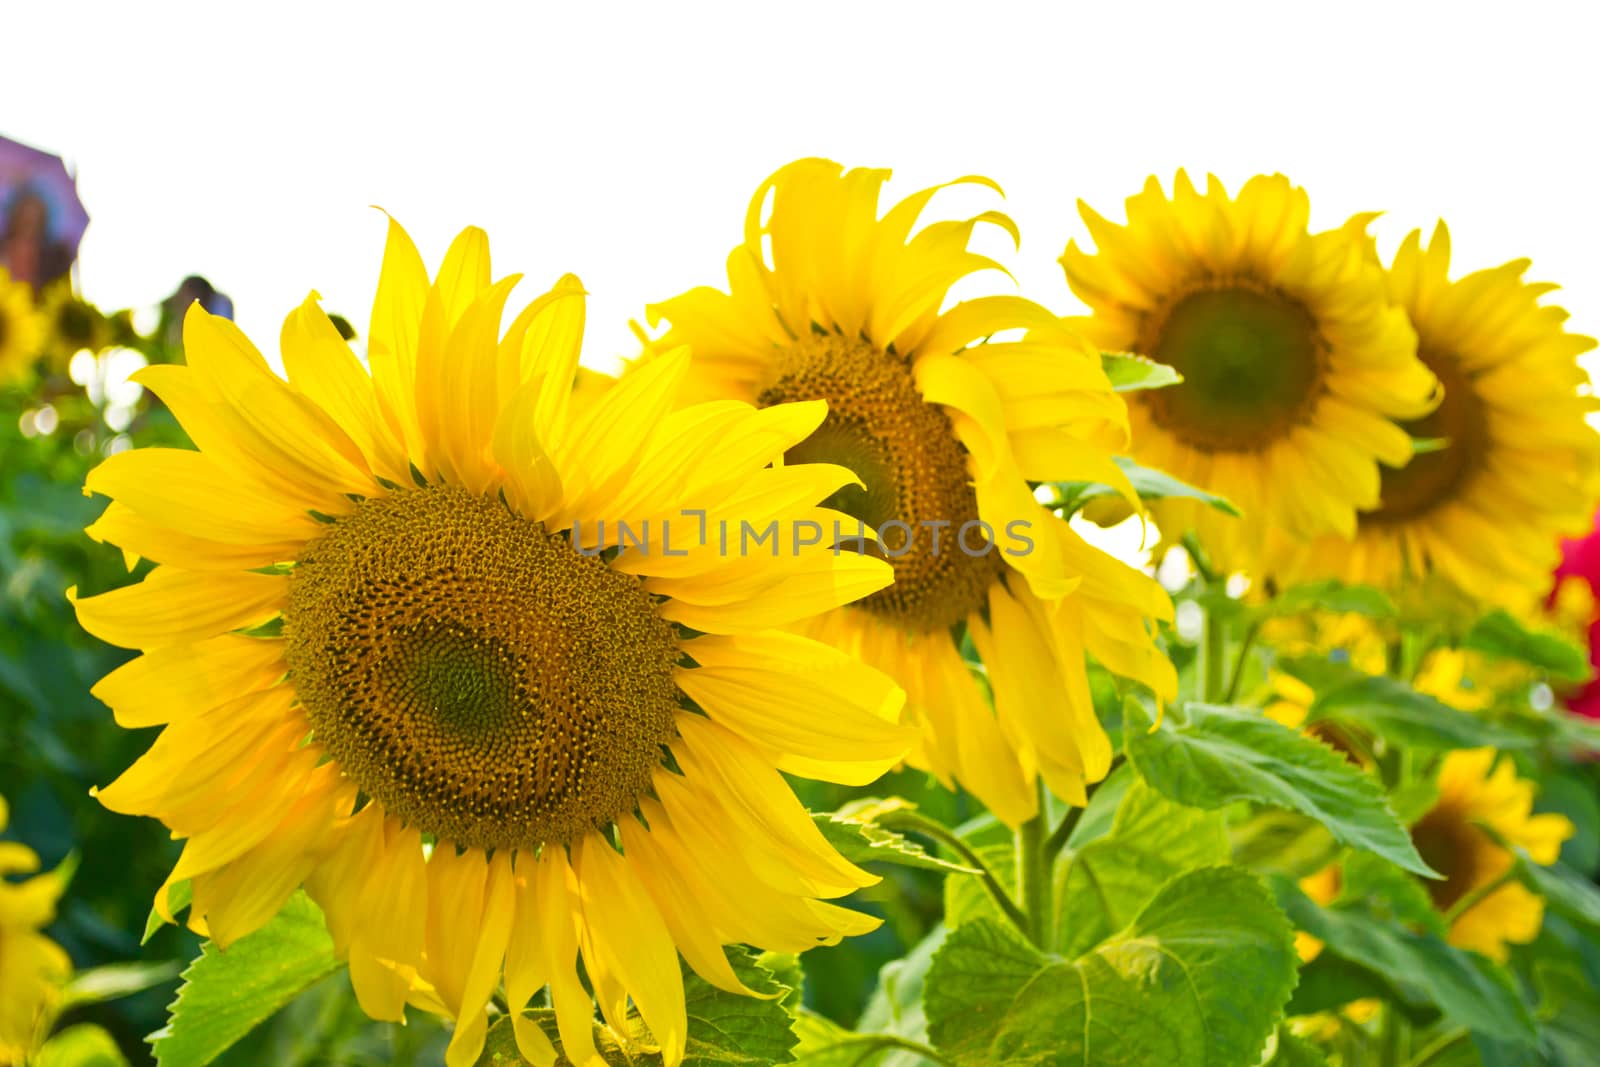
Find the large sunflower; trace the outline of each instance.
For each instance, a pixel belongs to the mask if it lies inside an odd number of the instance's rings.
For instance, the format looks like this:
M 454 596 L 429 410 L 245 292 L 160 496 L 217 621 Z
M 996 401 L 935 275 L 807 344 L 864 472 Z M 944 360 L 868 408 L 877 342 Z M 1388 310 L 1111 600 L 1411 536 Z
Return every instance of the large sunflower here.
M 1126 446 L 1126 416 L 1095 351 L 1038 304 L 1013 296 L 990 296 L 944 308 L 952 284 L 997 264 L 968 248 L 980 222 L 1015 231 L 1009 219 L 995 213 L 916 226 L 937 187 L 914 193 L 879 216 L 879 195 L 888 173 L 808 158 L 783 167 L 757 189 L 746 216 L 744 240 L 728 258 L 729 292 L 699 287 L 650 308 L 651 322 L 670 321 L 660 347 L 688 344 L 693 358 L 686 397 L 739 399 L 763 406 L 802 400 L 827 400 L 829 416 L 789 457 L 846 465 L 865 481 L 836 495 L 833 504 L 882 536 L 874 552 L 893 562 L 895 585 L 801 628 L 891 673 L 908 691 L 908 713 L 922 732 L 909 761 L 971 791 L 1007 823 L 1020 824 L 1037 811 L 1039 776 L 1063 799 L 1082 804 L 1086 785 L 1106 774 L 1112 752 L 1091 705 L 1084 653 L 1168 698 L 1176 691 L 1173 670 L 1152 641 L 1150 617 L 1170 617 L 1170 602 L 1154 581 L 1093 548 L 1034 499 L 1029 481 L 1094 479 L 1134 493 L 1110 455 Z M 964 632 L 986 664 L 993 709 L 962 656 Z
M 4 268 L 0 268 L 0 386 L 25 373 L 39 353 L 43 335 L 39 316 L 35 309 L 31 286 L 23 282 L 13 281 Z
M 708 404 L 668 413 L 688 359 L 670 354 L 574 413 L 568 409 L 583 322 L 582 289 L 569 277 L 499 329 L 514 276 L 493 283 L 484 233 L 464 230 L 432 283 L 409 237 L 391 225 L 369 336 L 370 376 L 311 296 L 282 328 L 283 381 L 232 323 L 193 307 L 184 325 L 187 366 L 148 367 L 139 378 L 175 412 L 199 450 L 142 449 L 113 456 L 89 475 L 88 489 L 114 498 L 92 533 L 160 564 L 139 584 L 76 602 L 85 629 L 142 654 L 95 687 L 125 727 L 167 724 L 149 752 L 98 796 L 112 810 L 158 816 L 187 844 L 167 883 L 192 882 L 190 925 L 225 945 L 259 927 L 301 883 L 323 908 L 362 1005 L 375 1019 L 401 1019 L 408 991 L 425 986 L 458 1022 L 447 1062 L 471 1063 L 484 1039 L 487 1000 L 503 976 L 523 1054 L 548 1066 L 554 1049 L 520 1010 L 548 985 L 568 1058 L 594 1065 L 593 1005 L 579 978 L 579 958 L 605 1018 L 622 1034 L 630 996 L 670 1065 L 684 1056 L 685 1006 L 676 953 L 714 985 L 742 991 L 721 949 L 728 942 L 792 952 L 875 927 L 876 920 L 821 902 L 875 881 L 826 845 L 779 772 L 860 784 L 897 762 L 912 738 L 897 722 L 901 693 L 887 678 L 826 646 L 773 629 L 885 587 L 892 574 L 883 562 L 810 546 L 752 560 L 721 551 L 704 517 L 761 526 L 843 518 L 816 503 L 854 479 L 842 467 L 768 464 L 817 429 L 824 404 Z M 620 546 L 598 526 L 625 521 L 655 547 Z
M 1180 169 L 1170 199 L 1153 176 L 1127 203 L 1128 225 L 1118 226 L 1079 204 L 1097 252 L 1087 253 L 1071 242 L 1061 259 L 1069 285 L 1094 313 L 1076 322 L 1104 349 L 1135 351 L 1177 368 L 1185 380 L 1177 386 L 1137 393 L 1129 403 L 1134 453 L 1140 461 L 1234 500 L 1246 517 L 1237 522 L 1193 501 L 1164 501 L 1154 508 L 1158 524 L 1171 540 L 1192 528 L 1221 566 L 1259 571 L 1267 530 L 1278 530 L 1295 539 L 1355 531 L 1356 510 L 1379 502 L 1380 463 L 1398 467 L 1412 455 L 1412 440 L 1393 420 L 1421 417 L 1437 402 L 1435 379 L 1417 359 L 1415 335 L 1386 292 L 1381 268 L 1370 256 L 1365 228 L 1372 216 L 1357 216 L 1340 229 L 1313 234 L 1308 230 L 1309 197 L 1281 175 L 1253 177 L 1233 199 L 1213 176 L 1203 196 Z
M 42 875 L 23 881 L 10 881 L 10 876 L 33 874 L 40 864 L 36 853 L 20 843 L 0 841 L 0 1065 L 24 1064 L 42 1040 L 59 998 L 60 987 L 72 967 L 65 951 L 39 931 L 54 920 L 55 904 L 63 889 L 63 880 L 53 875 Z M 0 832 L 6 828 L 9 812 L 4 798 L 0 796 Z
M 1527 609 L 1541 596 L 1560 557 L 1559 538 L 1586 530 L 1600 487 L 1600 438 L 1584 419 L 1598 404 L 1587 392 L 1588 379 L 1575 357 L 1596 345 L 1594 339 L 1565 332 L 1566 311 L 1538 302 L 1554 286 L 1523 282 L 1527 259 L 1449 280 L 1450 236 L 1441 222 L 1426 247 L 1414 231 L 1400 247 L 1389 275 L 1389 289 L 1415 325 L 1421 358 L 1445 386 L 1443 401 L 1435 412 L 1407 426 L 1410 433 L 1440 446 L 1382 474 L 1380 500 L 1361 514 L 1354 539 L 1326 538 L 1300 551 L 1296 569 L 1308 575 L 1337 575 L 1352 581 L 1394 586 L 1404 578 L 1441 577 L 1476 599 Z
M 1512 854 L 1492 839 L 1480 826 L 1490 827 L 1509 843 L 1526 849 L 1532 861 L 1545 865 L 1557 861 L 1561 843 L 1575 832 L 1570 821 L 1558 814 L 1531 815 L 1534 784 L 1519 778 L 1509 758 L 1496 766 L 1497 751 L 1488 748 L 1450 752 L 1445 758 L 1438 777 L 1439 796 L 1434 805 L 1411 829 L 1412 839 L 1422 857 L 1446 878 L 1425 883 L 1437 910 L 1453 919 L 1448 934 L 1450 942 L 1504 961 L 1510 943 L 1527 943 L 1536 937 L 1542 924 L 1543 900 L 1507 875 L 1514 861 Z

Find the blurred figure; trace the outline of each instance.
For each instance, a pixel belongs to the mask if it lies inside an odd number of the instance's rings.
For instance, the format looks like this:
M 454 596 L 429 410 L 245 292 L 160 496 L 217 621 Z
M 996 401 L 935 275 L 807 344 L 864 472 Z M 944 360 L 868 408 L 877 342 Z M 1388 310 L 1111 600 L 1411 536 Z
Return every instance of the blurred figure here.
M 58 279 L 65 277 L 71 267 L 74 253 L 63 243 L 53 239 L 50 230 L 50 215 L 48 202 L 34 190 L 24 187 L 13 196 L 0 223 L 0 268 L 4 268 L 12 278 L 29 284 L 36 293 Z
M 231 320 L 233 316 L 233 303 L 228 296 L 220 292 L 204 277 L 192 274 L 183 280 L 175 292 L 163 301 L 157 336 L 165 346 L 176 349 L 181 346 L 183 320 L 191 304 L 198 302 L 208 312 Z
M 89 220 L 72 176 L 61 157 L 0 136 L 0 264 L 14 279 L 27 283 L 36 293 L 69 273 Z

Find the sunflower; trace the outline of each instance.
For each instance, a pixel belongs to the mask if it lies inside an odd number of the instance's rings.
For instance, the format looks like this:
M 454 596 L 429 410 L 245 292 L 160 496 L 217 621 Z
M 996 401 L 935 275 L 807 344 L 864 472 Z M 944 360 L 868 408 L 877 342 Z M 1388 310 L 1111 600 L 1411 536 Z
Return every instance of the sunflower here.
M 1439 797 L 1432 808 L 1411 828 L 1411 837 L 1423 859 L 1446 877 L 1425 883 L 1436 908 L 1450 920 L 1449 942 L 1503 961 L 1508 957 L 1508 943 L 1526 943 L 1536 938 L 1542 923 L 1543 901 L 1510 877 L 1514 856 L 1479 827 L 1487 826 L 1509 843 L 1525 849 L 1533 861 L 1546 866 L 1557 860 L 1562 842 L 1574 834 L 1572 822 L 1558 814 L 1530 815 L 1535 785 L 1518 777 L 1510 759 L 1495 765 L 1498 753 L 1491 748 L 1452 751 L 1445 757 L 1438 778 Z
M 191 882 L 190 926 L 225 946 L 262 925 L 302 883 L 323 911 L 363 1008 L 376 1019 L 401 1020 L 408 992 L 425 986 L 457 1022 L 447 1063 L 470 1064 L 483 1046 L 488 998 L 503 978 L 522 1054 L 538 1065 L 554 1063 L 554 1047 L 520 1010 L 548 985 L 566 1056 L 596 1065 L 593 1004 L 579 977 L 579 959 L 606 1021 L 623 1034 L 630 997 L 670 1065 L 684 1057 L 685 1005 L 677 954 L 715 986 L 744 992 L 721 948 L 731 942 L 790 952 L 872 929 L 878 921 L 824 902 L 875 881 L 829 847 L 779 772 L 858 785 L 898 763 L 912 736 L 897 723 L 902 694 L 887 678 L 827 646 L 774 629 L 887 586 L 893 574 L 882 561 L 805 545 L 753 559 L 722 551 L 710 521 L 761 526 L 844 518 L 816 503 L 854 480 L 848 470 L 816 464 L 770 465 L 823 422 L 824 404 L 712 404 L 667 411 L 689 361 L 669 354 L 574 414 L 569 405 L 583 323 L 583 290 L 571 276 L 527 306 L 502 336 L 501 315 L 516 277 L 493 282 L 483 231 L 462 232 L 432 283 L 410 238 L 391 224 L 369 335 L 369 375 L 312 297 L 288 317 L 281 336 L 284 382 L 233 323 L 192 307 L 183 326 L 187 362 L 138 372 L 181 421 L 199 450 L 139 449 L 111 457 L 91 473 L 86 489 L 114 498 L 90 532 L 158 565 L 138 584 L 75 602 L 89 632 L 143 653 L 95 687 L 124 727 L 166 726 L 148 753 L 97 795 L 113 811 L 157 816 L 187 843 L 156 904 L 170 920 L 168 887 Z M 602 531 L 626 520 L 635 540 Z
M 1084 803 L 1085 786 L 1106 774 L 1112 751 L 1091 704 L 1085 655 L 1169 698 L 1176 690 L 1174 671 L 1153 642 L 1150 617 L 1170 618 L 1171 604 L 1156 582 L 1091 547 L 1033 497 L 1032 481 L 1091 480 L 1118 487 L 1136 507 L 1134 491 L 1110 456 L 1127 444 L 1126 414 L 1093 349 L 1039 305 L 1015 296 L 983 296 L 944 309 L 953 284 L 998 264 L 968 248 L 976 226 L 989 223 L 1017 236 L 1010 219 L 996 213 L 916 225 L 940 186 L 916 192 L 879 215 L 880 190 L 890 173 L 808 158 L 783 167 L 758 188 L 746 215 L 744 240 L 728 257 L 729 292 L 699 287 L 649 308 L 650 324 L 671 326 L 632 374 L 651 365 L 650 352 L 687 344 L 693 360 L 685 399 L 733 399 L 767 406 L 803 400 L 827 400 L 829 414 L 817 431 L 789 452 L 790 461 L 827 461 L 856 470 L 865 484 L 842 489 L 832 503 L 879 540 L 862 548 L 891 561 L 894 586 L 801 626 L 803 630 L 892 674 L 907 690 L 907 716 L 921 731 L 908 762 L 972 792 L 1005 822 L 1016 826 L 1038 812 L 1038 778 L 1069 803 Z M 963 656 L 963 633 L 987 669 L 993 709 Z
M 1535 606 L 1560 558 L 1558 538 L 1587 530 L 1600 484 L 1600 439 L 1584 417 L 1598 406 L 1587 393 L 1588 379 L 1575 357 L 1596 345 L 1594 339 L 1565 332 L 1566 311 L 1538 302 L 1553 286 L 1522 281 L 1529 261 L 1520 260 L 1449 281 L 1450 236 L 1441 222 L 1425 247 L 1417 230 L 1403 242 L 1389 274 L 1389 289 L 1416 326 L 1421 358 L 1445 386 L 1443 401 L 1435 412 L 1406 426 L 1409 434 L 1437 445 L 1402 467 L 1383 471 L 1380 502 L 1362 513 L 1353 540 L 1329 537 L 1303 549 L 1296 571 L 1392 587 L 1406 579 L 1442 578 L 1472 597 L 1522 611 Z
M 65 368 L 73 355 L 82 350 L 97 352 L 111 343 L 113 332 L 112 323 L 97 307 L 84 300 L 74 292 L 70 280 L 63 279 L 47 288 L 40 296 L 40 310 L 46 333 L 45 348 L 52 364 Z
M 23 1064 L 42 1040 L 58 1001 L 60 986 L 70 971 L 70 960 L 62 949 L 38 931 L 54 920 L 56 902 L 64 887 L 62 879 L 48 874 L 21 881 L 8 881 L 9 876 L 31 874 L 39 868 L 38 855 L 20 843 L 0 841 L 0 1065 Z M 9 812 L 4 798 L 0 796 L 0 833 L 6 828 Z
M 13 281 L 4 268 L 0 268 L 0 385 L 24 374 L 38 355 L 42 336 L 38 315 L 35 309 L 31 287 L 27 283 Z
M 1437 403 L 1435 379 L 1416 357 L 1416 341 L 1402 311 L 1391 303 L 1364 231 L 1373 215 L 1358 215 L 1340 229 L 1310 234 L 1308 196 L 1281 175 L 1253 177 L 1233 199 L 1214 176 L 1202 196 L 1180 169 L 1170 199 L 1154 177 L 1127 204 L 1128 225 L 1118 226 L 1079 204 L 1097 251 L 1090 255 L 1071 241 L 1060 261 L 1072 290 L 1094 313 L 1076 322 L 1102 349 L 1140 353 L 1177 369 L 1185 379 L 1177 386 L 1135 393 L 1129 405 L 1134 454 L 1140 461 L 1234 500 L 1246 520 L 1234 521 L 1194 501 L 1161 501 L 1153 508 L 1158 525 L 1173 540 L 1192 528 L 1220 566 L 1260 572 L 1267 530 L 1300 540 L 1331 532 L 1353 534 L 1357 509 L 1378 505 L 1381 463 L 1399 467 L 1413 452 L 1409 435 L 1391 420 L 1420 418 Z

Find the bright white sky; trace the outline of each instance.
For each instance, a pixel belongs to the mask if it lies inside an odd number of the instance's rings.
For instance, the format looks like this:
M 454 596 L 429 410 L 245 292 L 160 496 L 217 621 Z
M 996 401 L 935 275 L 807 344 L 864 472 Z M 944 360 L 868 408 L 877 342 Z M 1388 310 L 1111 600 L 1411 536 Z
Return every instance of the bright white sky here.
M 3 3 L 0 132 L 63 154 L 74 164 L 93 220 L 81 253 L 83 291 L 105 307 L 151 305 L 196 271 L 233 297 L 242 327 L 270 352 L 283 315 L 313 287 L 364 332 L 383 236 L 382 204 L 411 230 L 432 265 L 460 226 L 477 223 L 490 231 L 498 272 L 523 271 L 527 299 L 569 269 L 591 290 L 587 361 L 601 366 L 635 349 L 626 324 L 646 303 L 699 283 L 718 283 L 752 189 L 776 166 L 805 154 L 897 169 L 891 193 L 978 171 L 998 179 L 1024 235 L 1014 269 L 1026 295 L 1066 311 L 1073 304 L 1055 260 L 1069 237 L 1084 235 L 1073 206 L 1080 196 L 1114 217 L 1148 174 L 1216 171 L 1233 189 L 1253 172 L 1281 170 L 1311 192 L 1315 225 L 1333 225 L 1355 210 L 1387 210 L 1377 229 L 1385 252 L 1408 230 L 1446 217 L 1464 270 L 1529 255 L 1535 276 L 1561 283 L 1577 330 L 1600 332 L 1600 200 L 1594 193 L 1594 5 L 1337 5 L 1184 3 L 1164 12 L 1108 0 L 1043 6 L 811 1 L 789 5 L 474 4 L 362 5 L 324 1 L 306 5 Z

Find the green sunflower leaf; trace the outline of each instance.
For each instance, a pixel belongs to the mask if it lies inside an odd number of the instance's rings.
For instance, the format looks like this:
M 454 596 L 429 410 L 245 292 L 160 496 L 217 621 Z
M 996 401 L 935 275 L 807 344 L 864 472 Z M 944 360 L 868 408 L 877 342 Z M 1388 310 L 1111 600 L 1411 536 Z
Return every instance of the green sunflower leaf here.
M 754 954 L 739 946 L 727 948 L 730 965 L 743 984 L 757 993 L 778 995 L 770 999 L 758 999 L 716 989 L 684 966 L 683 977 L 688 1028 L 683 1067 L 757 1067 L 793 1063 L 797 1036 L 792 1027 L 793 1019 L 782 1003 L 791 989 L 760 964 Z M 664 1062 L 659 1053 L 648 1051 L 655 1043 L 638 1015 L 629 1014 L 630 1033 L 625 1040 L 597 1020 L 593 1031 L 597 1050 L 606 1063 L 615 1067 L 659 1067 Z M 507 1067 L 525 1063 L 517 1049 L 511 1017 L 503 1015 L 489 1029 L 478 1067 Z M 554 1012 L 548 1008 L 525 1011 L 544 1031 L 559 1053 L 562 1049 Z M 571 1062 L 562 1054 L 557 1061 L 558 1067 L 571 1067 Z
M 1215 867 L 1190 872 L 1170 881 L 1125 929 L 1074 960 L 1042 953 L 999 924 L 981 919 L 952 931 L 930 967 L 924 997 L 932 1043 L 956 1065 L 1028 1063 L 1169 1067 L 1177 1063 L 1256 1063 L 1295 983 L 1296 960 L 1290 924 L 1258 880 L 1238 867 Z
M 1231 851 L 1224 815 L 1174 803 L 1135 777 L 1117 810 L 1110 833 L 1078 850 L 1064 870 L 1064 888 L 1057 893 L 1059 907 L 1054 926 L 1053 948 L 1069 957 L 1081 954 L 1128 925 L 1170 879 L 1186 871 L 1227 863 Z
M 182 966 L 175 961 L 154 963 L 134 962 L 109 964 L 74 973 L 63 991 L 63 1006 L 102 1002 L 128 996 L 160 985 L 178 976 Z
M 169 910 L 175 916 L 190 905 L 192 897 L 192 883 L 186 879 L 172 885 L 167 891 Z M 140 945 L 146 944 L 166 923 L 153 905 L 148 914 Z
M 1180 383 L 1185 379 L 1173 367 L 1137 354 L 1120 352 L 1103 352 L 1101 356 L 1103 368 L 1115 391 L 1122 392 L 1166 387 Z
M 1209 810 L 1221 808 L 1242 800 L 1295 811 L 1319 820 L 1342 843 L 1371 851 L 1412 872 L 1430 877 L 1437 874 L 1419 856 L 1404 825 L 1396 818 L 1376 780 L 1349 764 L 1334 749 L 1266 718 L 1258 710 L 1193 703 L 1172 709 L 1158 729 L 1141 703 L 1130 698 L 1125 746 L 1129 759 L 1152 787 L 1178 803 Z
M 1233 517 L 1240 514 L 1235 505 L 1225 498 L 1188 484 L 1163 471 L 1143 466 L 1126 456 L 1114 456 L 1113 460 L 1122 470 L 1141 500 L 1176 498 L 1196 500 Z M 1119 496 L 1118 490 L 1098 482 L 1050 482 L 1058 497 L 1054 505 L 1071 514 L 1096 497 Z
M 1576 643 L 1553 631 L 1532 629 L 1501 609 L 1479 618 L 1462 642 L 1462 647 L 1502 658 L 1517 660 L 1547 672 L 1557 680 L 1575 682 L 1587 679 L 1591 672 L 1587 651 Z
M 1503 748 L 1526 746 L 1532 742 L 1525 734 L 1505 728 L 1489 718 L 1458 710 L 1391 677 L 1367 674 L 1347 664 L 1335 664 L 1323 659 L 1307 658 L 1280 663 L 1285 671 L 1310 685 L 1317 695 L 1308 712 L 1307 723 L 1326 720 L 1352 723 L 1398 744 L 1435 750 L 1492 746 Z
M 1550 909 L 1596 932 L 1600 932 L 1600 889 L 1592 881 L 1559 862 L 1550 866 L 1543 866 L 1533 862 L 1519 850 L 1518 859 L 1518 875 L 1527 888 L 1544 896 Z
M 338 967 L 321 911 L 303 892 L 296 892 L 274 918 L 258 930 L 234 943 L 224 952 L 208 941 L 202 947 L 202 953 L 186 970 L 166 1026 L 150 1037 L 159 1067 L 186 1067 L 208 1064 L 294 998 Z
M 1274 615 L 1288 615 L 1311 611 L 1317 611 L 1341 614 L 1356 614 L 1372 618 L 1389 618 L 1396 614 L 1395 604 L 1387 594 L 1373 586 L 1343 583 L 1335 579 L 1330 579 L 1298 584 L 1287 589 L 1268 603 L 1266 613 Z
M 1291 880 L 1276 875 L 1270 880 L 1279 904 L 1299 928 L 1325 942 L 1324 954 L 1341 960 L 1346 971 L 1364 972 L 1412 1008 L 1433 1007 L 1458 1024 L 1496 1039 L 1527 1045 L 1537 1039 L 1533 1021 L 1509 974 L 1484 957 L 1451 946 L 1435 934 L 1416 932 L 1355 909 L 1318 907 Z M 1314 965 L 1324 963 L 1321 955 Z
M 929 853 L 922 846 L 891 827 L 897 821 L 909 828 L 910 819 L 922 819 L 921 815 L 914 815 L 915 805 L 899 797 L 885 799 L 865 798 L 851 803 L 833 813 L 813 813 L 812 818 L 828 842 L 850 862 L 858 864 L 879 862 L 952 873 L 977 873 L 976 869 Z
M 111 1034 L 100 1026 L 88 1023 L 80 1023 L 67 1027 L 51 1036 L 30 1062 L 37 1067 L 128 1067 L 128 1062 Z
M 922 1043 L 893 1034 L 856 1032 L 847 1030 L 823 1016 L 802 1009 L 795 1020 L 795 1031 L 801 1042 L 796 1048 L 795 1067 L 922 1067 L 930 1062 L 927 1054 L 933 1051 Z
M 1327 1067 L 1328 1061 L 1321 1051 L 1312 1043 L 1295 1035 L 1285 1027 L 1280 1028 L 1276 1036 L 1276 1046 L 1271 1056 L 1262 1067 Z

